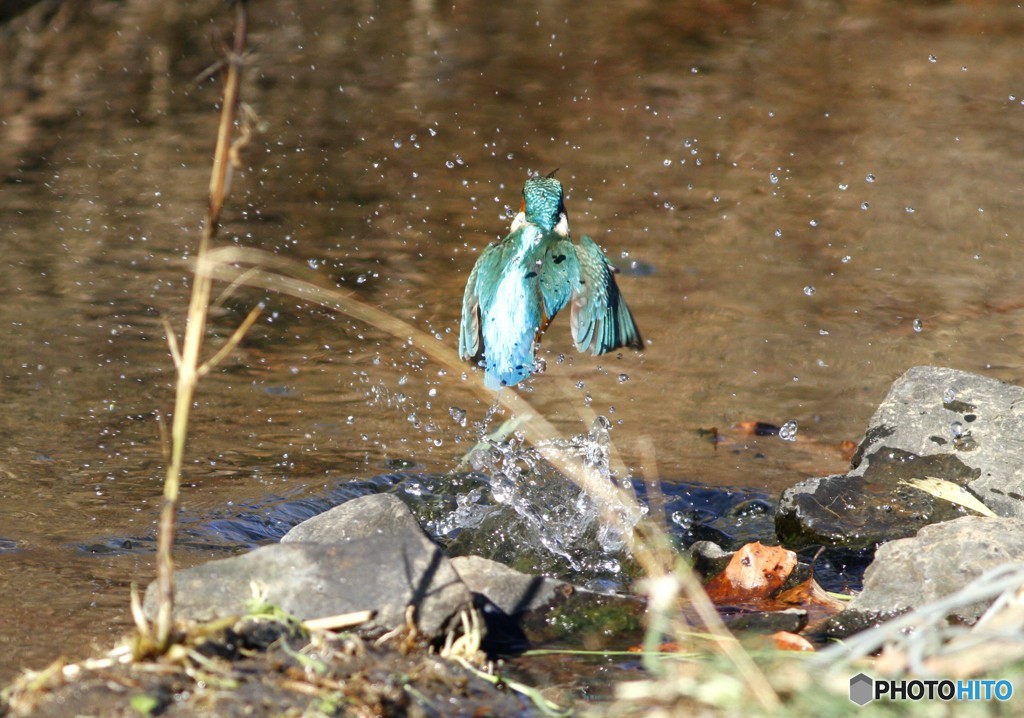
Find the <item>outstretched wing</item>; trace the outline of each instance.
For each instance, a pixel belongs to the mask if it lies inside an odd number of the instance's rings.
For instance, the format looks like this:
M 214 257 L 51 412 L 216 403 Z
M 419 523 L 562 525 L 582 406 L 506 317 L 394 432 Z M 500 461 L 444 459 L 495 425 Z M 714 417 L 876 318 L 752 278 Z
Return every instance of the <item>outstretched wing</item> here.
M 492 276 L 500 269 L 501 251 L 500 243 L 493 243 L 486 247 L 472 269 L 464 292 L 459 341 L 459 356 L 464 360 L 477 361 L 482 357 L 483 349 L 480 300 L 481 302 L 481 290 L 479 280 L 481 276 Z
M 588 236 L 584 236 L 575 248 L 579 264 L 580 278 L 579 288 L 573 293 L 570 318 L 572 335 L 577 349 L 582 352 L 590 351 L 596 356 L 624 346 L 629 346 L 642 351 L 643 343 L 631 313 L 615 282 L 613 268 L 599 247 Z

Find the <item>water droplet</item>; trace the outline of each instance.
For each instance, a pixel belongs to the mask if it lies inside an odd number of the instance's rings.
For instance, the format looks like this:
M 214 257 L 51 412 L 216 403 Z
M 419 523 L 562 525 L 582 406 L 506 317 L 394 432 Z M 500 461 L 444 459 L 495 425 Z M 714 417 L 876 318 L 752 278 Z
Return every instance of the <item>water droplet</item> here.
M 812 227 L 817 227 L 819 222 L 815 219 L 813 219 L 809 221 L 809 226 Z
M 436 397 L 437 393 L 437 391 L 436 387 L 431 387 L 429 391 L 428 392 L 428 396 L 432 397 Z
M 923 329 L 923 321 L 919 318 L 915 318 L 912 324 L 914 332 L 920 333 Z
M 773 172 L 772 171 L 769 175 L 769 180 L 772 185 L 776 184 L 779 182 L 779 178 L 777 174 Z
M 822 336 L 829 336 L 829 331 L 824 329 L 820 329 L 819 331 L 819 335 Z
M 865 201 L 860 204 L 860 209 L 863 210 L 868 210 L 870 206 L 868 202 Z
M 720 202 L 720 198 L 721 199 L 719 195 L 715 195 L 712 197 L 712 201 L 715 203 L 716 203 Z
M 432 138 L 433 137 L 437 135 L 437 131 L 433 128 L 428 128 L 428 131 Z
M 396 139 L 393 141 L 393 145 L 395 149 L 399 149 L 401 148 L 403 143 L 401 139 Z
M 910 206 L 906 206 L 905 209 L 906 213 L 910 214 L 915 213 L 916 209 Z
M 780 428 L 778 434 L 779 438 L 785 441 L 795 442 L 798 431 L 798 423 L 794 420 L 789 420 Z
M 625 373 L 621 373 L 618 377 L 618 381 L 621 385 L 622 384 L 626 383 L 629 379 L 629 375 Z
M 585 382 L 581 380 L 575 384 L 576 389 L 581 389 L 581 390 L 585 388 Z
M 937 56 L 933 54 L 929 54 L 928 59 L 928 61 L 932 63 L 936 63 L 937 61 Z
M 876 176 L 872 173 L 870 173 L 865 176 L 865 181 L 869 183 L 874 183 L 876 180 Z
M 777 228 L 774 232 L 774 236 L 778 238 L 780 238 L 783 236 L 783 232 L 781 228 Z
M 815 287 L 812 285 L 806 285 L 803 289 L 803 293 L 807 296 L 813 296 L 816 291 Z
M 955 421 L 951 423 L 950 428 L 951 434 L 954 439 L 960 438 L 963 434 L 963 425 L 960 421 Z
M 850 255 L 846 255 L 841 258 L 841 262 L 845 264 L 850 262 L 852 258 Z
M 450 169 L 454 168 L 455 164 L 452 160 L 446 160 L 445 165 L 446 167 Z
M 670 167 L 672 163 L 672 160 L 667 158 L 663 160 L 663 166 L 668 167 Z
M 837 188 L 841 191 L 845 191 L 848 189 L 849 185 L 845 183 L 840 183 Z
M 458 407 L 449 407 L 449 414 L 455 423 L 463 427 L 466 427 L 467 417 L 467 413 L 465 410 Z
M 584 401 L 584 405 L 589 406 L 591 405 L 592 401 L 592 397 L 590 393 L 589 392 L 585 394 Z

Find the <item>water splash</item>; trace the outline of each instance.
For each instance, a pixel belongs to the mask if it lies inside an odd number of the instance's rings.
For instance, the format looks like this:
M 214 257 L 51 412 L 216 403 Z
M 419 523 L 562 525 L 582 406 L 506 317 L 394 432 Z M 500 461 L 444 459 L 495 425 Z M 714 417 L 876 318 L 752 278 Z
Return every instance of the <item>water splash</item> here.
M 631 569 L 623 528 L 631 529 L 640 519 L 644 511 L 620 506 L 613 511 L 615 521 L 607 521 L 596 501 L 544 459 L 540 449 L 526 445 L 522 436 L 514 435 L 503 441 L 486 439 L 466 457 L 472 473 L 451 474 L 444 478 L 448 484 L 427 492 L 418 484 L 415 493 L 402 487 L 421 523 L 454 554 L 479 554 L 530 572 L 562 576 L 580 582 L 603 586 L 621 584 Z M 588 433 L 551 441 L 541 447 L 579 460 L 603 481 L 618 481 L 610 467 L 610 420 L 598 416 Z

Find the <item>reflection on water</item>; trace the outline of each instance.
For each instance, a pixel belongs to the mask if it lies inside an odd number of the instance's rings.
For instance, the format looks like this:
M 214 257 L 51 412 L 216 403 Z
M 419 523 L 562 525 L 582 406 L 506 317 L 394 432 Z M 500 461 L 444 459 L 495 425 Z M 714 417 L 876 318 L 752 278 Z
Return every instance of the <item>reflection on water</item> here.
M 1022 312 L 1018 291 L 1021 212 L 1023 10 L 1005 3 L 815 3 L 781 0 L 742 7 L 718 2 L 575 4 L 323 3 L 295 0 L 254 7 L 254 55 L 244 94 L 269 127 L 248 153 L 229 207 L 223 240 L 273 250 L 455 346 L 461 289 L 479 250 L 501 234 L 527 171 L 559 170 L 575 232 L 591 234 L 624 270 L 620 283 L 650 345 L 644 355 L 581 356 L 572 349 L 565 316 L 556 319 L 544 341 L 548 371 L 528 385 L 529 398 L 567 432 L 580 432 L 592 410 L 612 420 L 612 439 L 627 467 L 668 480 L 742 486 L 770 494 L 805 475 L 841 469 L 839 453 L 798 454 L 800 445 L 764 437 L 715 449 L 696 430 L 745 420 L 796 421 L 805 436 L 825 445 L 856 439 L 892 379 L 913 364 L 939 363 L 1017 381 Z M 53 15 L 33 11 L 9 24 L 2 57 L 0 322 L 6 347 L 0 355 L 0 579 L 10 600 L 0 627 L 7 662 L 0 678 L 124 629 L 127 585 L 151 576 L 148 554 L 82 552 L 115 536 L 152 536 L 163 468 L 161 430 L 171 403 L 173 372 L 160 320 L 179 324 L 187 302 L 187 260 L 203 210 L 217 87 L 189 85 L 211 58 L 211 34 L 223 10 L 217 2 L 177 5 L 138 0 L 126 4 L 66 3 Z M 201 384 L 190 446 L 186 509 L 207 517 L 243 496 L 319 496 L 340 477 L 368 479 L 402 462 L 423 471 L 446 471 L 471 443 L 487 410 L 460 376 L 446 373 L 371 327 L 271 296 L 263 319 L 225 366 Z M 262 294 L 245 291 L 217 305 L 210 340 L 221 342 Z M 180 559 L 193 564 L 215 553 L 192 545 Z M 60 626 L 62 635 L 40 640 L 40 627 Z

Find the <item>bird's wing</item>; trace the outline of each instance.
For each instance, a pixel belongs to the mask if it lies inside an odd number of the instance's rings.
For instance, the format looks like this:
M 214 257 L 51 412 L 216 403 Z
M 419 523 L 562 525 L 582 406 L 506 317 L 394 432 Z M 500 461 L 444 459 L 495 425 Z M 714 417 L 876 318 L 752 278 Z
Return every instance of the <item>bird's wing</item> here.
M 472 269 L 464 293 L 459 340 L 459 357 L 465 360 L 479 360 L 483 353 L 483 349 L 480 305 L 481 299 L 481 289 L 478 285 L 479 276 L 493 276 L 501 260 L 502 252 L 500 243 L 493 243 L 486 247 Z
M 548 322 L 568 303 L 574 292 L 580 288 L 580 265 L 575 248 L 569 238 L 558 238 L 544 244 L 539 263 L 538 282 L 545 318 Z
M 588 236 L 584 236 L 575 248 L 579 263 L 580 281 L 578 290 L 573 293 L 571 307 L 571 329 L 576 348 L 582 352 L 590 351 L 596 356 L 624 346 L 642 349 L 643 343 L 631 313 L 615 282 L 613 268 L 599 247 Z

